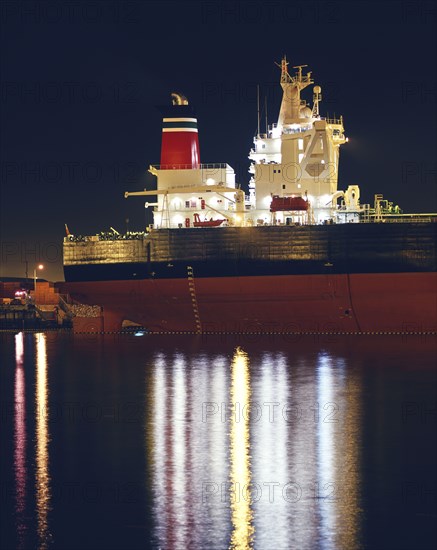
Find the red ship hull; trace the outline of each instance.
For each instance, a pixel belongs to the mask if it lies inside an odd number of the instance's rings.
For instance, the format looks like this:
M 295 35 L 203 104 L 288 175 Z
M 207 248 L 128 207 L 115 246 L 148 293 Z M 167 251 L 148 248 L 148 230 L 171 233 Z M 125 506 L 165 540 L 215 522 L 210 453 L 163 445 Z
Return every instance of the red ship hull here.
M 141 325 L 152 332 L 175 332 L 310 333 L 415 332 L 420 333 L 437 332 L 437 272 L 424 273 L 307 275 L 181 279 L 165 279 L 155 280 L 57 283 L 59 290 L 70 295 L 80 303 L 103 306 L 103 331 L 120 330 L 124 321 L 128 320 Z M 96 324 L 90 319 L 90 329 Z

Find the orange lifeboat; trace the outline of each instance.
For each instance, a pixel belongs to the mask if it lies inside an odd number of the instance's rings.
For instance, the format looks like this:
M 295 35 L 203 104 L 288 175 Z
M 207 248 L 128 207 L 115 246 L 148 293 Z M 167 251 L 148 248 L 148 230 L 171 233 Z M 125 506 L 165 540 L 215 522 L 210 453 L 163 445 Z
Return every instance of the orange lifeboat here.
M 213 219 L 201 221 L 199 215 L 195 212 L 193 216 L 194 217 L 193 226 L 196 227 L 217 227 L 221 225 L 225 220 L 221 219 L 222 220 L 213 220 Z

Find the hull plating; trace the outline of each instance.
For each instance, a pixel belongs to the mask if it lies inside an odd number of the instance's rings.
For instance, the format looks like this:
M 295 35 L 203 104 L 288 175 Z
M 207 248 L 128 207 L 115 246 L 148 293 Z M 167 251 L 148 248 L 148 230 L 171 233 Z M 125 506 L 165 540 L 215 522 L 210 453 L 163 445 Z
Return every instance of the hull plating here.
M 154 332 L 188 331 L 193 332 L 271 332 L 288 333 L 311 332 L 321 333 L 366 332 L 437 332 L 437 272 L 422 273 L 395 273 L 298 275 L 171 279 L 58 283 L 59 289 L 82 303 L 103 306 L 104 331 L 119 330 L 126 319 L 139 324 Z

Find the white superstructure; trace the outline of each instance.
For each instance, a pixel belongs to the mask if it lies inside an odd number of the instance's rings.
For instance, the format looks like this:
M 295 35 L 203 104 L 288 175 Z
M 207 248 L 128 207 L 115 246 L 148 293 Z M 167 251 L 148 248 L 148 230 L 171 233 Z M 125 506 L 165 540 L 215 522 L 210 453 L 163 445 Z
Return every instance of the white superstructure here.
M 234 170 L 228 164 L 190 165 L 168 164 L 149 167 L 149 171 L 157 177 L 157 190 L 129 193 L 124 195 L 154 195 L 158 197 L 156 203 L 145 203 L 154 208 L 154 227 L 197 227 L 222 221 L 219 225 L 277 225 L 293 223 L 316 224 L 331 222 L 340 223 L 358 222 L 363 209 L 359 202 L 360 191 L 357 185 L 350 186 L 345 193 L 337 189 L 340 146 L 346 142 L 342 118 L 325 118 L 320 116 L 321 87 L 317 85 L 313 87 L 312 107 L 301 96 L 301 91 L 314 83 L 310 72 L 304 73 L 306 65 L 296 66 L 293 76 L 288 71 L 288 63 L 285 56 L 280 63 L 283 95 L 277 123 L 267 127 L 265 134 L 258 132 L 248 158 L 252 161 L 249 171 L 252 175 L 249 184 L 249 196 L 245 197 L 243 192 L 236 183 Z M 173 124 L 172 132 L 178 132 L 181 137 L 188 130 L 180 127 L 180 121 L 197 120 L 185 118 L 163 118 L 164 124 Z M 171 158 L 171 145 L 166 145 L 165 158 Z M 186 138 L 182 137 L 174 142 L 178 148 Z M 192 141 L 188 141 L 188 147 L 194 148 Z
M 301 99 L 301 91 L 314 83 L 310 72 L 303 74 L 304 66 L 296 66 L 294 76 L 289 75 L 287 59 L 283 57 L 281 64 L 281 84 L 283 94 L 278 121 L 267 129 L 267 133 L 255 135 L 253 148 L 250 152 L 252 178 L 249 185 L 253 213 L 259 223 L 285 223 L 287 219 L 300 222 L 303 216 L 292 212 L 277 212 L 271 221 L 270 207 L 272 196 L 287 197 L 303 197 L 308 203 L 307 215 L 303 218 L 306 223 L 322 223 L 328 220 L 338 221 L 346 221 L 345 216 L 338 216 L 337 200 L 345 194 L 337 191 L 339 156 L 339 149 L 347 140 L 344 134 L 343 119 L 328 119 L 320 116 L 319 109 L 321 97 L 321 86 L 314 86 L 312 108 L 306 101 Z M 354 185 L 354 193 L 350 189 L 341 211 L 348 211 L 347 221 L 358 221 L 359 203 L 359 189 Z M 352 200 L 352 193 L 357 200 Z

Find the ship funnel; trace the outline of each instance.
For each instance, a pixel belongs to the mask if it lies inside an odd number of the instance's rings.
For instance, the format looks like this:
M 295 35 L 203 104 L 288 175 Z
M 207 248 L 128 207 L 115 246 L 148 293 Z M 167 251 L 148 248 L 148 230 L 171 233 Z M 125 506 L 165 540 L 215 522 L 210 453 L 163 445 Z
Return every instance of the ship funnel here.
M 200 164 L 199 144 L 198 140 L 197 119 L 194 112 L 187 99 L 183 94 L 177 93 L 171 93 L 172 105 L 167 107 L 160 107 L 163 117 L 161 157 L 161 169 L 189 169 L 198 168 Z
M 173 105 L 188 105 L 188 101 L 185 96 L 179 93 L 172 93 L 171 96 Z

